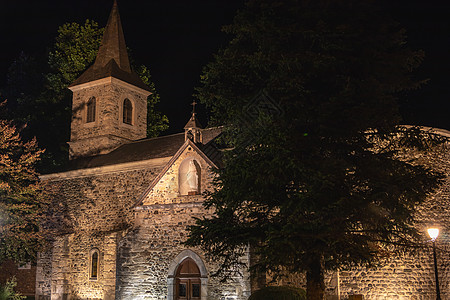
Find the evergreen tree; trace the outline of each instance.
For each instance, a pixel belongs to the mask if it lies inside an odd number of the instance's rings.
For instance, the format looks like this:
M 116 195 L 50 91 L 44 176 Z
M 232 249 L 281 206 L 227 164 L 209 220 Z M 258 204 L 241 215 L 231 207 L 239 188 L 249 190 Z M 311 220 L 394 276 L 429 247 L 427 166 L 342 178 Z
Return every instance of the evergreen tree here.
M 217 171 L 213 192 L 207 195 L 205 206 L 216 211 L 212 217 L 197 220 L 197 224 L 192 226 L 188 244 L 201 247 L 209 254 L 221 260 L 220 274 L 228 277 L 249 245 L 257 261 L 252 269 L 261 272 L 269 271 L 281 275 L 285 272 L 306 272 L 308 299 L 324 299 L 323 271 L 340 267 L 371 264 L 387 253 L 406 250 L 422 237 L 414 226 L 413 211 L 439 184 L 440 175 L 410 159 L 401 158 L 401 146 L 417 145 L 416 151 L 427 150 L 421 130 L 399 126 L 398 95 L 402 92 L 419 87 L 421 83 L 411 79 L 410 72 L 420 64 L 424 53 L 406 48 L 404 31 L 369 0 L 342 1 L 336 0 L 249 0 L 245 9 L 238 13 L 233 24 L 224 28 L 232 37 L 231 41 L 203 71 L 201 87 L 197 89 L 197 97 L 212 110 L 214 124 L 227 125 L 223 140 L 233 148 L 225 154 L 225 167 Z

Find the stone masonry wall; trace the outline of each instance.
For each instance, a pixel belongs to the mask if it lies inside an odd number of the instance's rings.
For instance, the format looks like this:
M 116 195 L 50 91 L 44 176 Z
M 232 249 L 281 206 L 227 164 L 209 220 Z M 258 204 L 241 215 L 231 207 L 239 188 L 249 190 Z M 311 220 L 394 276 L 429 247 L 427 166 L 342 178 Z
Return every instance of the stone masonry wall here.
M 420 154 L 407 149 L 403 155 L 409 158 L 413 157 L 420 162 L 442 173 L 446 176 L 440 188 L 423 203 L 417 210 L 416 220 L 417 228 L 424 233 L 423 247 L 412 254 L 389 257 L 379 262 L 378 266 L 373 268 L 357 268 L 346 270 L 339 270 L 325 274 L 326 296 L 327 300 L 349 299 L 349 295 L 363 295 L 365 300 L 389 300 L 393 299 L 406 300 L 436 300 L 434 266 L 431 244 L 426 231 L 430 226 L 436 226 L 441 230 L 437 242 L 437 257 L 441 299 L 450 299 L 450 169 L 450 147 L 448 143 L 439 146 L 426 154 Z M 290 274 L 273 284 L 296 286 L 306 289 L 306 279 L 304 274 Z M 268 282 L 272 279 L 269 275 Z
M 46 300 L 50 299 L 51 291 L 51 282 L 52 264 L 51 259 L 52 261 L 52 252 L 50 248 L 48 251 L 44 252 L 38 253 L 36 269 L 36 287 L 35 291 L 37 300 Z
M 371 269 L 344 270 L 340 272 L 340 282 L 341 300 L 352 294 L 363 294 L 366 299 L 376 300 L 387 299 L 408 299 L 421 300 L 436 299 L 434 267 L 431 244 L 425 230 L 432 226 L 437 226 L 440 230 L 440 234 L 436 242 L 439 280 L 442 299 L 450 299 L 450 187 L 450 144 L 446 143 L 423 155 L 409 151 L 404 154 L 409 156 L 414 155 L 418 161 L 425 164 L 433 169 L 441 172 L 446 176 L 440 188 L 423 203 L 417 210 L 417 228 L 427 236 L 422 241 L 423 247 L 418 252 L 412 255 L 406 255 L 399 257 L 393 257 L 381 262 L 380 267 Z
M 176 204 L 154 205 L 140 207 L 136 212 L 136 227 L 128 233 L 121 243 L 118 261 L 118 278 L 116 299 L 127 300 L 147 299 L 151 300 L 166 299 L 169 292 L 168 277 L 174 274 L 169 274 L 169 267 L 177 255 L 188 248 L 183 243 L 188 235 L 187 226 L 194 223 L 193 217 L 201 217 L 211 214 L 202 207 L 201 203 L 190 203 L 187 198 L 183 203 Z M 190 249 L 200 256 L 205 265 L 208 272 L 207 295 L 207 300 L 242 300 L 247 299 L 250 293 L 250 285 L 246 271 L 241 278 L 235 278 L 233 282 L 221 283 L 215 278 L 210 276 L 218 267 L 216 262 L 207 259 L 199 249 Z M 192 199 L 193 196 L 184 196 Z
M 71 132 L 71 137 L 70 141 L 71 151 L 70 155 L 74 157 L 106 153 L 119 143 L 123 143 L 123 139 L 128 141 L 141 139 L 146 137 L 147 115 L 147 96 L 135 89 L 130 88 L 123 84 L 119 84 L 117 79 L 110 83 L 101 84 L 74 91 L 73 98 Z M 127 98 L 133 103 L 133 125 L 123 123 L 122 115 L 123 101 Z M 86 123 L 86 105 L 91 97 L 95 97 L 96 101 L 96 113 L 94 122 Z M 111 139 L 110 143 L 98 140 L 98 138 L 104 138 L 109 136 Z
M 211 213 L 202 207 L 203 195 L 179 196 L 178 183 L 178 171 L 181 164 L 185 159 L 193 158 L 201 165 L 201 191 L 209 190 L 213 174 L 207 161 L 189 146 L 181 154 L 154 186 L 148 195 L 144 198 L 143 205 L 136 208 L 135 225 L 120 243 L 118 260 L 117 287 L 116 299 L 128 300 L 143 299 L 167 299 L 172 300 L 171 296 L 174 292 L 174 287 L 169 283 L 169 279 L 173 278 L 174 274 L 169 274 L 169 269 L 175 258 L 188 248 L 183 243 L 188 236 L 187 226 L 195 224 L 194 218 L 208 217 Z M 221 283 L 215 278 L 210 276 L 219 268 L 217 262 L 208 260 L 199 249 L 189 249 L 197 254 L 205 265 L 208 273 L 206 277 L 208 282 L 204 290 L 203 299 L 232 300 L 246 300 L 250 294 L 250 281 L 247 273 L 243 270 L 243 276 L 235 278 L 233 282 Z
M 134 223 L 134 216 L 133 207 L 139 198 L 161 170 L 163 165 L 136 170 L 103 174 L 60 180 L 56 177 L 51 181 L 46 182 L 47 189 L 53 196 L 52 227 L 57 229 L 52 249 L 49 253 L 43 253 L 38 263 L 37 300 L 42 296 L 48 296 L 51 289 L 51 299 L 114 299 L 115 287 L 116 257 L 117 244 L 123 232 Z M 90 251 L 95 248 L 99 250 L 100 257 L 99 264 L 100 272 L 97 280 L 90 280 L 88 270 Z
M 178 171 L 181 164 L 186 158 L 194 158 L 199 163 L 201 168 L 200 181 L 200 191 L 203 192 L 212 189 L 210 185 L 212 181 L 213 175 L 210 170 L 211 166 L 207 163 L 203 157 L 198 154 L 195 150 L 190 147 L 188 147 L 170 167 L 161 179 L 156 184 L 145 198 L 143 202 L 144 205 L 163 204 L 167 204 L 178 203 L 187 201 L 192 202 L 202 202 L 204 198 L 200 195 L 195 198 L 180 196 L 178 188 L 179 181 L 178 175 Z
M 118 233 L 104 233 L 97 236 L 87 236 L 71 234 L 58 237 L 53 244 L 53 253 L 51 277 L 51 299 L 114 299 L 116 266 L 116 253 Z M 89 260 L 90 252 L 93 248 L 99 250 L 99 267 L 98 278 L 94 280 L 89 278 Z

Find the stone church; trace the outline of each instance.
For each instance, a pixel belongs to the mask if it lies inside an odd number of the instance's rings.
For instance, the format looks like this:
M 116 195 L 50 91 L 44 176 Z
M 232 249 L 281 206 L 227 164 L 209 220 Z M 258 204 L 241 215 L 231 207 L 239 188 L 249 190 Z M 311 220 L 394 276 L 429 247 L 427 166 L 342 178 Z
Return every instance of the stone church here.
M 41 179 L 53 197 L 52 220 L 56 226 L 50 250 L 39 254 L 36 270 L 36 299 L 122 299 L 245 300 L 250 295 L 252 288 L 248 273 L 244 270 L 231 281 L 223 283 L 211 275 L 218 267 L 217 262 L 206 257 L 200 249 L 189 248 L 183 244 L 188 233 L 186 227 L 194 222 L 192 218 L 211 215 L 202 205 L 202 193 L 211 188 L 212 168 L 221 167 L 221 154 L 214 142 L 221 128 L 202 128 L 193 112 L 182 133 L 146 139 L 148 88 L 131 69 L 117 5 L 114 3 L 95 63 L 68 87 L 73 93 L 73 114 L 71 124 L 70 153 L 71 163 L 65 172 L 42 175 Z M 328 275 L 326 281 L 328 299 L 347 299 L 361 294 L 367 299 L 435 299 L 434 273 L 429 248 L 425 247 L 423 252 L 414 257 L 391 258 L 382 269 L 340 271 Z M 430 218 L 445 232 L 450 232 L 449 219 L 450 192 L 448 179 L 443 189 L 423 207 L 424 222 Z M 450 298 L 449 263 L 440 265 L 442 299 Z M 448 174 L 450 163 L 448 152 L 425 158 Z M 305 286 L 302 278 L 287 277 L 278 284 Z M 439 258 L 442 262 L 449 253 L 439 250 Z M 437 134 L 450 136 L 445 130 Z M 444 240 L 448 241 L 448 234 L 444 234 Z
M 202 206 L 202 192 L 208 189 L 212 175 L 211 168 L 217 168 L 220 163 L 220 153 L 213 145 L 214 139 L 220 132 L 218 128 L 202 129 L 194 113 L 187 120 L 185 132 L 145 140 L 147 127 L 147 97 L 150 93 L 149 89 L 131 69 L 121 25 L 117 4 L 114 3 L 97 57 L 93 65 L 68 87 L 73 93 L 73 113 L 71 127 L 70 152 L 71 164 L 68 171 L 40 176 L 54 197 L 55 208 L 54 221 L 58 226 L 50 252 L 40 254 L 37 266 L 36 299 L 230 299 L 246 299 L 251 289 L 247 277 L 236 278 L 234 283 L 222 284 L 209 275 L 216 267 L 215 262 L 209 260 L 197 249 L 190 249 L 182 244 L 187 235 L 186 226 L 193 223 L 192 217 L 200 217 L 209 214 Z

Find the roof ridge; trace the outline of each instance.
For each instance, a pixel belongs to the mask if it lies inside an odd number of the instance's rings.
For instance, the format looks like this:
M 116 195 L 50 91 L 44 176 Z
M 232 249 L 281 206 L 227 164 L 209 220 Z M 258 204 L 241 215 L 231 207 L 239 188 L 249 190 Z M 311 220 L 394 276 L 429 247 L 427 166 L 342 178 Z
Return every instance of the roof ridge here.
M 154 140 L 162 138 L 171 137 L 176 135 L 180 135 L 183 134 L 184 136 L 184 132 L 178 132 L 180 133 L 175 133 L 167 135 L 154 137 L 148 138 L 144 138 L 137 140 L 135 140 L 125 144 L 123 145 L 127 145 L 141 142 L 146 141 Z
M 161 138 L 169 137 L 177 135 L 184 135 L 184 132 L 180 132 L 178 133 L 174 133 L 162 136 L 160 136 L 149 138 L 145 138 L 133 141 L 129 141 L 131 142 L 125 144 L 123 145 L 127 145 L 135 143 L 140 143 L 138 142 L 153 140 Z M 224 127 L 222 126 L 214 126 L 216 127 L 211 127 L 202 129 L 203 131 L 206 130 L 212 130 Z

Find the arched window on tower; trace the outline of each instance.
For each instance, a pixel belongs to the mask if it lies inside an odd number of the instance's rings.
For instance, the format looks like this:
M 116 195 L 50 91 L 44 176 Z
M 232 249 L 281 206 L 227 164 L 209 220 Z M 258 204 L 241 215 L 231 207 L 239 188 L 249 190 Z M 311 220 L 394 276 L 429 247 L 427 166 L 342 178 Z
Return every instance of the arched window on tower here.
M 123 123 L 127 124 L 132 125 L 133 106 L 132 105 L 131 101 L 129 99 L 125 99 L 123 103 Z
M 86 108 L 86 123 L 94 122 L 95 121 L 96 107 L 96 101 L 95 97 L 91 97 L 87 103 Z
M 90 281 L 91 280 L 96 280 L 98 279 L 99 267 L 99 253 L 98 249 L 92 249 L 90 252 L 89 274 Z
M 194 135 L 192 131 L 193 130 L 188 130 L 186 133 L 186 138 L 192 141 L 194 141 Z
M 200 194 L 201 180 L 201 169 L 199 163 L 195 159 L 191 158 L 187 158 L 180 164 L 179 171 L 179 191 L 180 195 L 195 195 Z

